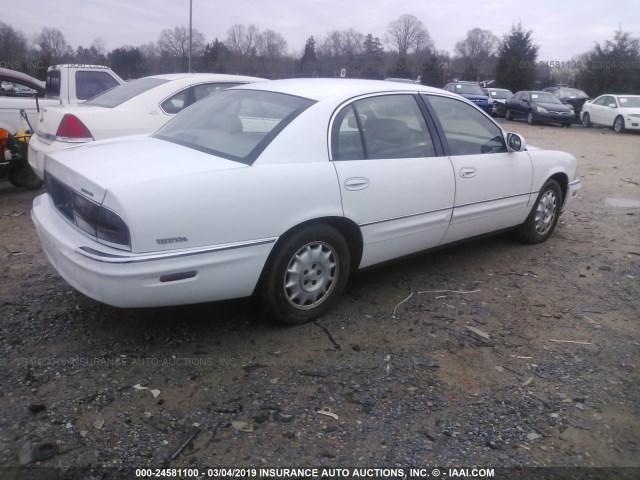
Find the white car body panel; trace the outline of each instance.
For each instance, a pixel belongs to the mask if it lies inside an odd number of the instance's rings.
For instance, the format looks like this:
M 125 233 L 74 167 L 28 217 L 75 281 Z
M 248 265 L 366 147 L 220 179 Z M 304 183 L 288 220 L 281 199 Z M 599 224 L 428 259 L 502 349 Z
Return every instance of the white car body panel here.
M 436 246 L 440 243 L 448 227 L 454 200 L 455 186 L 451 165 L 447 157 L 396 159 L 391 162 L 372 160 L 334 161 L 342 194 L 344 215 L 359 225 L 362 231 L 365 248 L 360 268 Z
M 566 177 L 568 185 L 563 207 L 568 205 L 580 187 L 575 158 L 563 152 L 550 152 L 532 147 L 527 151 L 478 155 L 335 161 L 330 160 L 331 121 L 340 108 L 362 95 L 380 92 L 418 92 L 458 98 L 439 90 L 384 82 L 319 80 L 290 80 L 243 86 L 236 89 L 281 92 L 317 100 L 282 130 L 251 163 L 242 163 L 154 137 L 140 136 L 105 140 L 53 153 L 44 164 L 48 180 L 68 188 L 67 209 L 75 196 L 87 198 L 118 215 L 129 228 L 130 250 L 103 243 L 75 226 L 55 208 L 49 193 L 35 199 L 32 216 L 48 259 L 65 279 L 81 292 L 104 303 L 124 307 L 175 305 L 242 297 L 252 293 L 278 240 L 310 222 L 347 223 L 362 237 L 362 254 L 355 265 L 361 268 L 487 232 L 516 226 L 525 220 L 542 185 L 553 175 Z

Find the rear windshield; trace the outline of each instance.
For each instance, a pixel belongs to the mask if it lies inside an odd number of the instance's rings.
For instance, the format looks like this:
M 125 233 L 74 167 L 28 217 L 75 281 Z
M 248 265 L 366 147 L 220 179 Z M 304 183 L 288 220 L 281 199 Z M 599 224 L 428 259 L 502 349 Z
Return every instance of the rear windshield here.
M 484 96 L 484 92 L 482 90 L 477 84 L 455 84 L 455 93 L 463 95 L 477 95 Z
M 143 78 L 131 81 L 118 86 L 98 95 L 83 104 L 109 108 L 113 108 L 135 97 L 136 96 L 168 81 L 163 79 L 153 78 Z
M 201 100 L 178 115 L 155 133 L 154 137 L 175 143 L 207 153 L 251 165 L 258 156 L 286 125 L 314 102 L 311 100 L 285 94 L 251 90 L 227 90 Z

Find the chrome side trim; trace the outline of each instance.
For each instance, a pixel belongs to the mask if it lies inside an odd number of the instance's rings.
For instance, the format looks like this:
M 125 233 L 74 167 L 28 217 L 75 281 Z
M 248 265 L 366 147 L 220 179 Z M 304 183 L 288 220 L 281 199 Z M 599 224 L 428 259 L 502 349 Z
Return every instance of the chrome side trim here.
M 436 213 L 449 210 L 456 210 L 454 209 L 475 205 L 494 202 L 500 200 L 528 196 L 535 192 L 530 192 L 528 193 L 521 193 L 509 196 L 495 198 L 478 202 L 474 202 L 466 204 L 455 204 L 451 207 L 447 207 L 435 210 L 427 211 L 396 217 L 360 224 L 359 225 L 360 227 L 364 227 L 372 225 L 415 217 L 425 215 Z
M 95 261 L 112 264 L 119 264 L 136 263 L 171 259 L 189 256 L 205 254 L 255 246 L 274 243 L 278 237 L 277 237 L 212 246 L 162 252 L 140 254 L 124 255 L 116 255 L 102 252 L 86 246 L 77 248 L 76 253 Z
M 365 227 L 378 224 L 410 218 L 415 217 L 436 213 L 451 210 L 455 207 L 451 206 L 452 207 L 447 207 L 435 210 L 428 211 L 411 214 L 380 220 L 370 222 L 366 223 L 358 224 L 359 227 Z

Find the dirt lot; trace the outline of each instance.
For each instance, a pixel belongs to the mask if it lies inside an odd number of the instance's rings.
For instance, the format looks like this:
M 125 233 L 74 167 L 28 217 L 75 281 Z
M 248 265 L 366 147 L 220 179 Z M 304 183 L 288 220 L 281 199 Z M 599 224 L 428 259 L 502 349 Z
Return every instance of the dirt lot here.
M 521 133 L 532 145 L 568 151 L 579 159 L 584 188 L 548 243 L 525 247 L 506 234 L 426 255 L 352 277 L 338 309 L 316 322 L 292 329 L 273 324 L 248 300 L 163 309 L 125 310 L 104 306 L 72 290 L 47 263 L 30 220 L 30 204 L 36 193 L 15 189 L 3 180 L 0 189 L 0 474 L 34 478 L 33 466 L 94 468 L 113 467 L 374 467 L 555 466 L 640 467 L 640 337 L 640 134 L 618 135 L 607 129 L 564 128 L 508 122 L 506 128 Z M 630 479 L 640 470 L 624 470 Z

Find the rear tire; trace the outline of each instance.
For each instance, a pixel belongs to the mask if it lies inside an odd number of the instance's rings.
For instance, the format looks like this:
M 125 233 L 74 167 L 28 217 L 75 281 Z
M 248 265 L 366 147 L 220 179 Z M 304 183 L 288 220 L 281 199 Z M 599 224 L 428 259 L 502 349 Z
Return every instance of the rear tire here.
M 517 236 L 523 243 L 532 244 L 542 243 L 550 237 L 556 226 L 560 214 L 560 210 L 562 203 L 562 192 L 560 186 L 556 180 L 550 178 L 543 186 L 529 215 L 523 224 L 517 229 Z
M 279 242 L 267 263 L 257 291 L 257 299 L 269 316 L 285 324 L 294 325 L 304 324 L 324 314 L 337 303 L 346 285 L 350 269 L 350 254 L 348 245 L 343 236 L 333 227 L 323 224 L 318 224 L 305 227 Z

